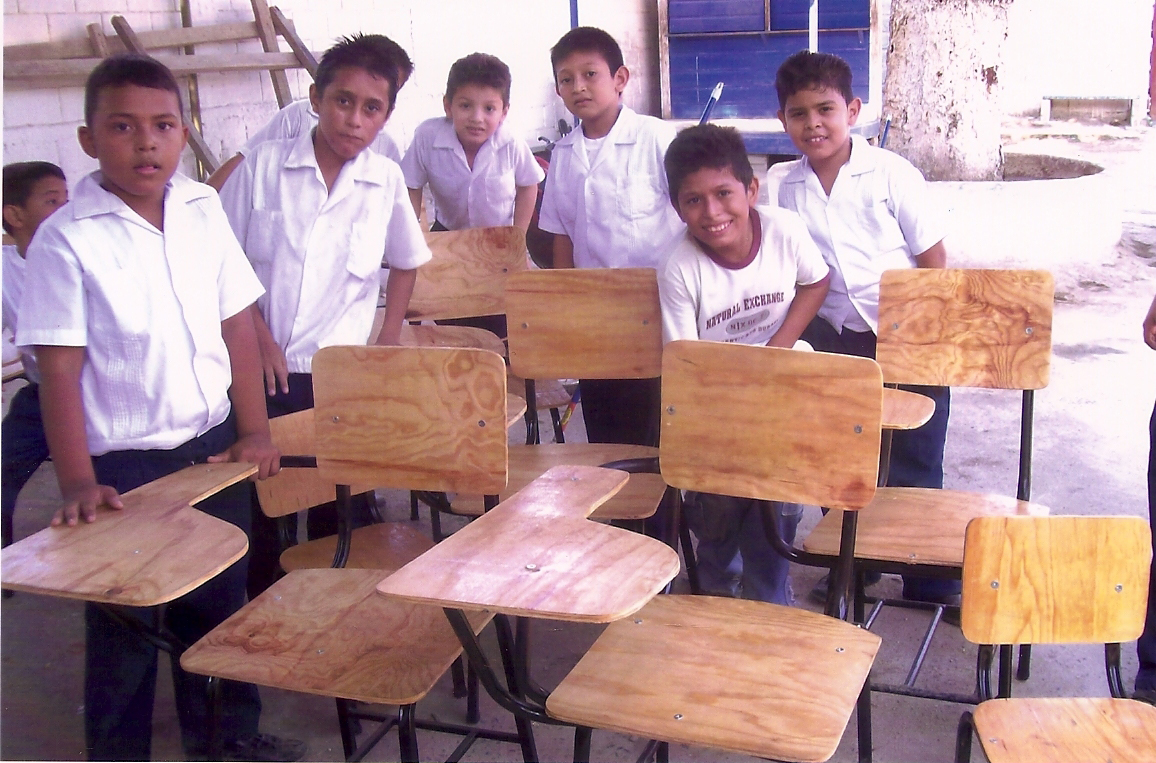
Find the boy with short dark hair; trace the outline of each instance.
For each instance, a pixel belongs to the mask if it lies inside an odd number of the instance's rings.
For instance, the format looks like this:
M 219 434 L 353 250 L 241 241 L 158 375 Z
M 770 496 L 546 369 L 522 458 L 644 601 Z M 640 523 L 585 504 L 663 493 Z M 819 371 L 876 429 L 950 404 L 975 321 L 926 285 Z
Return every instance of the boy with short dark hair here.
M 40 223 L 69 200 L 64 172 L 56 164 L 40 161 L 7 164 L 3 169 L 3 228 L 14 240 L 14 245 L 3 246 L 3 327 L 16 335 L 17 312 L 23 291 L 27 248 Z M 2 477 L 0 483 L 2 494 L 2 546 L 6 548 L 13 540 L 13 520 L 17 498 L 23 487 L 49 455 L 40 412 L 39 393 L 39 376 L 33 352 L 21 351 L 20 356 L 25 376 L 29 383 L 16 393 L 3 420 L 0 441 L 2 452 Z
M 266 291 L 252 310 L 265 378 L 269 416 L 274 417 L 314 407 L 311 366 L 314 352 L 326 346 L 374 343 L 397 344 L 418 268 L 432 257 L 411 207 L 398 164 L 367 149 L 394 108 L 398 84 L 393 42 L 380 35 L 358 35 L 341 39 L 323 55 L 310 91 L 311 104 L 319 116 L 318 127 L 293 139 L 266 141 L 248 155 L 222 188 L 221 199 L 232 228 Z M 279 550 L 264 516 L 257 512 L 251 597 L 273 583 Z M 310 539 L 331 535 L 338 530 L 334 503 L 310 510 L 307 527 Z M 377 336 L 371 336 L 379 296 L 382 259 L 389 265 L 384 322 Z M 373 522 L 368 498 L 355 501 L 354 527 Z
M 509 107 L 511 80 L 509 68 L 495 56 L 475 53 L 458 60 L 450 67 L 443 104 L 446 116 L 427 120 L 416 128 L 413 140 L 401 164 L 415 213 L 420 213 L 423 188 L 428 182 L 437 212 L 434 230 L 457 230 L 466 228 L 515 225 L 526 231 L 534 211 L 538 184 L 545 177 L 525 141 L 512 134 L 504 123 Z
M 799 212 L 832 271 L 831 291 L 803 336 L 816 350 L 875 357 L 880 277 L 886 269 L 946 266 L 945 231 L 939 212 L 930 201 L 922 174 L 902 156 L 869 145 L 864 138 L 850 135 L 862 103 L 853 97 L 851 70 L 844 60 L 830 54 L 803 51 L 788 58 L 777 71 L 776 86 L 780 106 L 778 116 L 803 159 L 789 164 L 778 192 L 778 205 Z M 888 486 L 942 488 L 942 464 L 950 400 L 948 387 L 911 387 L 937 401 L 932 419 L 919 429 L 893 433 Z M 960 582 L 905 576 L 903 596 L 910 599 L 957 605 Z
M 68 205 L 43 223 L 28 250 L 28 277 L 19 314 L 17 345 L 34 348 L 40 370 L 43 422 L 64 502 L 52 525 L 97 521 L 97 505 L 122 508 L 119 494 L 195 463 L 237 460 L 257 463 L 262 478 L 279 470 L 279 455 L 271 442 L 261 391 L 256 339 L 248 307 L 263 291 L 234 239 L 213 190 L 176 172 L 188 134 L 182 123 L 179 87 L 169 69 L 146 55 L 126 54 L 107 58 L 92 71 L 85 89 L 85 123 L 77 132 L 82 149 L 100 162 L 100 170 L 80 180 Z M 86 606 L 85 731 L 90 760 L 146 760 L 150 758 L 151 722 L 157 665 L 157 650 L 98 605 Z M 195 642 L 245 603 L 245 560 L 165 607 L 162 624 L 185 643 Z M 245 759 L 298 760 L 305 746 L 257 734 L 260 701 L 255 686 L 231 683 L 224 692 L 223 737 L 231 754 Z M 207 679 L 184 672 L 174 658 L 171 666 L 185 754 L 203 757 L 207 751 Z M 200 503 L 197 508 L 249 531 L 249 487 L 241 483 Z M 152 624 L 157 611 L 118 607 L 118 615 Z
M 706 124 L 681 131 L 666 151 L 665 166 L 672 204 L 688 229 L 671 247 L 659 280 L 664 340 L 699 339 L 792 348 L 822 304 L 828 290 L 829 270 L 799 216 L 784 209 L 756 208 L 758 189 L 742 138 L 735 129 Z M 793 602 L 789 581 L 789 561 L 774 550 L 763 533 L 763 501 L 701 493 L 687 499 L 686 518 L 699 540 L 697 550 L 700 581 L 705 591 L 789 605 Z M 771 502 L 780 533 L 789 543 L 793 540 L 801 509 L 800 505 Z
M 670 203 L 661 159 L 675 134 L 674 127 L 654 117 L 640 115 L 622 105 L 621 97 L 630 77 L 617 42 L 604 30 L 579 26 L 565 34 L 550 51 L 557 93 L 581 124 L 554 146 L 538 225 L 554 235 L 553 267 L 658 267 L 663 245 L 684 228 Z M 583 414 L 589 442 L 616 442 L 656 445 L 658 437 L 659 386 L 657 380 L 584 380 L 580 381 Z

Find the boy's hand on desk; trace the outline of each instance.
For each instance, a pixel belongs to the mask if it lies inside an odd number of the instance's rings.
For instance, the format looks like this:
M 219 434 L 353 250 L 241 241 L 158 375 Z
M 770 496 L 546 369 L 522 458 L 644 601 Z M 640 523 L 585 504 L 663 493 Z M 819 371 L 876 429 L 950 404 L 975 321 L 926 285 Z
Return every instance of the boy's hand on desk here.
M 117 510 L 123 509 L 123 504 L 117 491 L 112 487 L 90 483 L 63 490 L 64 504 L 54 515 L 51 521 L 52 526 L 66 525 L 75 526 L 81 517 L 87 524 L 95 521 L 97 507 L 103 504 Z
M 268 434 L 262 433 L 257 433 L 240 437 L 229 449 L 224 452 L 208 458 L 208 463 L 235 462 L 251 463 L 258 466 L 258 479 L 265 479 L 276 474 L 280 471 L 280 453 Z

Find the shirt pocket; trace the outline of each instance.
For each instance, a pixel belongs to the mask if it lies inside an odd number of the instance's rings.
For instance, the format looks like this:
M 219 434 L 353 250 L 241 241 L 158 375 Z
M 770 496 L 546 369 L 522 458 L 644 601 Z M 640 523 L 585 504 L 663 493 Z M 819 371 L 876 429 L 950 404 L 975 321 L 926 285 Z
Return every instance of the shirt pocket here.
M 272 262 L 277 252 L 283 247 L 289 245 L 285 228 L 284 214 L 279 211 L 254 209 L 251 213 L 244 243 L 245 252 L 249 260 L 254 263 L 268 264 Z
M 871 204 L 860 209 L 857 214 L 857 235 L 861 235 L 864 241 L 870 243 L 876 257 L 888 254 L 906 246 L 902 231 L 897 220 L 889 210 L 887 197 L 881 197 L 874 200 Z
M 385 248 L 384 227 L 369 223 L 359 222 L 351 224 L 346 265 L 347 270 L 356 280 L 363 281 L 378 277 L 382 268 Z
M 484 181 L 483 188 L 485 208 L 483 216 L 491 225 L 512 225 L 516 188 L 514 174 L 512 168 L 498 174 L 489 176 Z M 470 217 L 478 218 L 477 212 Z
M 623 172 L 618 176 L 616 198 L 624 216 L 632 220 L 640 220 L 658 216 L 662 211 L 664 205 L 669 204 L 668 198 L 661 185 L 658 176 L 653 173 Z

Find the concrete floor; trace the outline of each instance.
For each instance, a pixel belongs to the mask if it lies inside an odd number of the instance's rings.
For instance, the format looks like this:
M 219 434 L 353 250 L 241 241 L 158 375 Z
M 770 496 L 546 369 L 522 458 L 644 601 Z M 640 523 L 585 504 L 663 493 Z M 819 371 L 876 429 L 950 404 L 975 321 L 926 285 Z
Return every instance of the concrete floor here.
M 1052 384 L 1038 395 L 1033 498 L 1060 513 L 1145 515 L 1144 472 L 1147 454 L 1146 422 L 1156 394 L 1156 355 L 1142 344 L 1139 326 L 1156 286 L 1156 129 L 1093 129 L 1061 124 L 1042 131 L 1025 123 L 1008 126 L 1017 140 L 1038 150 L 1089 159 L 1103 165 L 1125 197 L 1123 238 L 1116 248 L 1081 252 L 1025 251 L 1014 260 L 1018 267 L 1054 267 L 1057 283 Z M 82 697 L 83 643 L 82 606 L 74 602 L 20 593 L 3 601 L 0 622 L 0 759 L 83 759 Z M 954 394 L 946 457 L 947 487 L 1014 493 L 1019 396 L 959 389 Z M 873 698 L 876 761 L 951 761 L 958 705 L 878 695 Z M 263 730 L 308 740 L 310 760 L 341 760 L 341 746 L 331 700 L 263 689 Z M 1100 650 L 1092 647 L 1037 648 L 1030 681 L 1014 686 L 1017 695 L 1107 695 Z M 544 686 L 557 682 L 597 635 L 599 628 L 542 621 L 535 624 L 535 668 Z M 920 684 L 964 692 L 972 687 L 975 654 L 956 628 L 944 627 L 938 635 Z M 877 680 L 901 682 L 909 654 L 927 616 L 899 610 L 885 613 L 875 627 L 885 640 L 874 671 Z M 24 492 L 15 517 L 17 538 L 35 532 L 47 522 L 58 494 L 50 465 L 40 470 Z M 161 761 L 181 758 L 170 680 L 162 667 L 154 720 L 153 756 Z M 645 741 L 600 731 L 594 735 L 593 760 L 633 761 Z M 418 706 L 422 715 L 461 721 L 464 705 L 450 697 L 447 678 Z M 536 730 L 541 759 L 558 762 L 571 758 L 571 732 L 541 725 Z M 467 760 L 517 760 L 520 752 L 512 745 L 481 741 L 468 753 Z M 458 740 L 424 732 L 419 735 L 423 760 L 445 759 Z M 671 760 L 732 760 L 738 757 L 695 748 L 674 747 Z M 490 726 L 513 729 L 507 714 L 483 697 L 483 720 Z M 400 494 L 386 494 L 387 512 L 398 521 L 408 518 L 408 504 Z M 852 761 L 857 757 L 853 722 L 833 760 Z M 369 755 L 368 760 L 396 760 L 396 737 L 390 735 Z M 794 589 L 804 595 L 819 576 L 817 570 L 796 568 Z M 1135 650 L 1124 646 L 1124 673 L 1130 687 L 1135 670 Z M 898 594 L 898 580 L 888 578 L 876 590 Z M 985 261 L 954 258 L 953 266 L 982 266 Z M 1050 209 L 1023 209 L 1023 215 L 1048 217 Z M 800 530 L 804 534 L 817 519 L 811 516 Z

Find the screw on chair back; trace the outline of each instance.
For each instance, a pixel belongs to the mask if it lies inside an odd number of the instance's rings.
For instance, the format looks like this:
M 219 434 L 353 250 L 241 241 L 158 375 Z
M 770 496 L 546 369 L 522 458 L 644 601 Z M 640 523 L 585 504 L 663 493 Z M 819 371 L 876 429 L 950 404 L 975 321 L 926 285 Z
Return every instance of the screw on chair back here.
M 527 254 L 524 231 L 514 226 L 506 226 L 426 233 L 426 240 L 433 255 L 432 259 L 417 270 L 417 277 L 406 313 L 406 320 L 443 320 L 505 313 L 504 296 L 507 278 L 513 273 L 527 269 Z
M 672 487 L 751 498 L 812 504 L 853 511 L 867 505 L 875 494 L 881 432 L 882 380 L 878 364 L 865 358 L 712 342 L 682 340 L 668 343 L 663 361 L 662 414 L 660 461 L 663 478 Z

